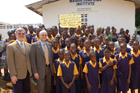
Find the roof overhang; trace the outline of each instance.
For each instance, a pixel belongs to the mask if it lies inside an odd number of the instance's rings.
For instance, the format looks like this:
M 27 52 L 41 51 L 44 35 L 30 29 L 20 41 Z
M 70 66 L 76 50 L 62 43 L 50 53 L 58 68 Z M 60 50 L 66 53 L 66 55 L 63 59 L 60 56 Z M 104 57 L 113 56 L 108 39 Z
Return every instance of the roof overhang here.
M 59 1 L 61 0 L 41 0 L 43 1 L 39 1 L 28 5 L 26 5 L 26 9 L 27 8 L 36 13 L 40 15 L 40 16 L 44 15 L 41 13 L 43 12 L 42 7 L 43 5 L 53 3 L 54 2 Z M 140 11 L 140 0 L 124 0 L 127 1 L 134 2 L 136 7 L 136 11 Z

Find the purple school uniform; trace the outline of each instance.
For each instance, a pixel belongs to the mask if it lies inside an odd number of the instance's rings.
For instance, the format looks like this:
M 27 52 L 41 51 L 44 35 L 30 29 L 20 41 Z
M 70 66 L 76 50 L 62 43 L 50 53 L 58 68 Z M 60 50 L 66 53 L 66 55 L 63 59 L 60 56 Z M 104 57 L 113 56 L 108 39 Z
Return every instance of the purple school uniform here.
M 59 57 L 58 53 L 59 49 L 58 47 L 56 51 L 52 48 L 54 59 L 55 60 L 59 58 Z
M 75 64 L 72 60 L 71 63 L 69 66 L 69 68 L 67 68 L 65 64 L 63 62 L 61 63 L 60 64 L 62 71 L 63 76 L 62 74 L 62 76 L 64 80 L 65 83 L 67 84 L 71 83 L 71 82 L 73 78 L 74 64 Z M 68 89 L 62 84 L 61 83 L 62 87 L 62 93 L 76 93 L 75 81 L 72 86 L 71 85 L 70 89 Z
M 132 57 L 133 55 L 134 64 L 131 65 L 131 74 L 130 87 L 132 89 L 140 89 L 140 50 L 137 55 L 134 55 L 132 51 L 131 50 Z
M 113 69 L 114 64 L 115 66 L 117 62 L 111 58 L 110 59 L 109 61 L 113 62 L 113 66 L 108 67 L 109 68 L 107 68 L 103 71 L 102 72 L 101 77 L 102 75 L 101 82 L 102 82 L 101 85 L 102 86 L 101 89 L 100 93 L 114 93 L 115 85 L 115 80 L 112 86 L 109 85 L 111 84 L 109 84 L 113 76 L 114 68 Z M 105 62 L 104 61 L 105 58 L 101 58 L 100 61 L 100 62 L 102 65 L 102 67 L 108 64 Z
M 59 43 L 61 47 L 62 45 L 62 48 L 65 48 L 66 47 L 65 40 L 61 38 L 60 37 Z
M 111 52 L 110 56 L 113 60 L 116 54 L 115 49 L 113 52 Z
M 26 36 L 27 42 L 31 44 L 31 42 L 34 36 L 35 38 L 36 34 L 34 32 L 31 36 L 30 32 L 29 34 L 26 34 Z
M 119 54 L 120 53 L 120 49 L 121 48 L 117 47 L 115 49 L 116 54 Z M 130 53 L 131 49 L 129 48 L 127 48 L 126 51 L 128 53 Z
M 51 43 L 53 38 L 54 37 L 48 38 L 50 37 L 47 37 L 46 42 L 47 42 Z
M 130 61 L 133 61 L 133 59 L 132 55 L 126 52 L 125 56 L 121 57 L 121 53 L 115 55 L 115 59 L 116 59 L 118 64 L 117 71 L 117 90 L 120 91 L 128 91 L 129 89 L 129 84 L 126 83 L 128 78 L 129 72 L 129 67 Z
M 87 51 L 85 50 L 81 51 L 79 53 L 82 59 L 82 65 L 84 68 L 85 62 L 86 62 L 90 61 L 89 54 L 88 56 L 85 52 Z M 81 85 L 85 87 L 87 86 L 84 73 L 83 72 L 84 78 L 85 79 L 81 79 Z
M 89 82 L 92 87 L 90 91 L 87 92 L 90 93 L 99 93 L 98 84 L 99 84 L 98 75 L 99 69 L 99 65 L 96 61 L 96 65 L 97 66 L 93 67 L 90 62 L 86 62 L 87 67 L 88 69 L 88 73 L 87 74 Z
M 61 85 L 62 87 L 60 77 L 58 76 L 56 76 L 56 93 L 62 93 L 62 88 Z M 61 60 L 57 59 L 54 61 L 55 71 L 56 69 L 56 75 L 57 75 L 58 67 L 60 63 L 59 61 Z
M 129 43 L 130 38 L 131 39 L 129 34 L 125 34 L 126 42 L 127 43 Z

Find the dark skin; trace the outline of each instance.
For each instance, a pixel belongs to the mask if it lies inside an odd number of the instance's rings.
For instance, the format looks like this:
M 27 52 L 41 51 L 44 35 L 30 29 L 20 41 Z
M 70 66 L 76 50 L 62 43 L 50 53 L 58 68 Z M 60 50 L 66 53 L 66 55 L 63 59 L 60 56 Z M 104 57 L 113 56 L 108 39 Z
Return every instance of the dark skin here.
M 76 29 L 75 32 L 77 35 L 81 35 L 81 30 L 80 29 Z
M 53 28 L 53 34 L 52 32 L 53 36 L 54 37 L 57 35 L 58 31 L 58 29 L 57 28 Z
M 53 40 L 52 43 L 52 47 L 55 49 L 53 50 L 57 50 L 58 46 L 58 41 L 57 40 Z
M 111 47 L 111 52 L 115 51 L 114 50 L 114 44 L 115 43 L 111 42 L 109 44 L 110 49 Z
M 110 56 L 111 52 L 111 51 L 106 49 L 105 51 L 104 49 L 104 56 L 107 62 L 108 61 L 109 61 Z M 107 69 L 108 67 L 113 66 L 113 62 L 110 62 L 101 68 L 100 69 L 101 72 Z M 116 69 L 114 69 L 112 78 L 109 84 L 111 85 L 109 86 L 112 86 L 114 82 L 116 75 Z
M 107 37 L 110 33 L 110 31 L 107 27 L 106 32 Z
M 91 40 L 91 44 L 92 48 L 94 48 L 94 44 L 95 40 Z
M 112 29 L 112 37 L 115 38 L 117 37 L 116 30 L 115 28 L 113 31 Z
M 75 32 L 74 29 L 70 29 L 70 36 L 73 36 Z
M 81 49 L 84 47 L 84 41 L 82 40 L 78 40 L 78 43 Z
M 124 56 L 126 52 L 127 47 L 123 44 L 120 44 L 121 55 L 122 54 Z M 126 84 L 130 84 L 131 71 L 131 65 L 129 65 L 129 74 L 127 79 Z M 121 93 L 121 91 L 117 91 L 117 93 Z M 123 93 L 127 93 L 127 91 L 123 91 Z M 116 81 L 117 83 L 117 80 Z
M 90 28 L 90 33 L 93 34 L 94 34 L 94 28 Z
M 105 44 L 108 45 L 109 45 L 109 41 L 111 41 L 109 37 L 106 37 L 105 40 Z
M 39 39 L 39 32 L 42 30 L 40 28 L 36 30 L 36 34 Z
M 90 32 L 87 28 L 85 31 L 85 35 L 87 38 Z
M 31 25 L 32 26 L 28 26 L 29 31 L 32 35 L 33 33 L 33 26 Z
M 91 45 L 90 41 L 86 40 L 85 43 L 84 42 L 86 52 L 89 53 L 90 51 L 90 45 Z M 84 79 L 83 73 L 81 72 L 81 78 Z M 82 71 L 83 67 L 81 67 L 81 71 Z
M 88 77 L 87 73 L 85 73 L 85 77 L 87 84 L 87 89 L 90 91 L 92 87 L 88 79 Z M 93 55 L 90 55 L 91 62 L 94 64 L 96 64 L 96 54 L 91 54 Z M 98 83 L 98 88 L 101 88 L 100 81 L 99 72 L 98 74 L 98 79 L 99 85 Z
M 96 32 L 98 37 L 99 35 L 100 37 L 101 32 L 100 28 L 98 28 Z
M 101 42 L 100 39 L 95 39 L 95 40 L 94 44 L 97 50 L 100 48 L 101 47 L 99 47 Z
M 47 30 L 48 36 L 50 38 L 52 38 L 52 30 L 50 29 Z
M 64 58 L 64 53 L 65 52 L 61 51 L 58 53 L 60 61 L 62 62 Z M 56 76 L 57 76 L 55 72 L 54 79 L 54 85 L 56 85 Z
M 66 47 L 67 45 L 68 50 L 70 50 L 70 46 L 71 42 L 69 38 L 68 37 L 65 41 Z
M 132 38 L 132 40 L 136 40 L 136 35 L 133 35 Z
M 76 75 L 74 75 L 72 80 L 71 83 L 68 84 L 64 82 L 64 80 L 62 76 L 60 76 L 61 81 L 64 86 L 68 89 L 70 89 L 71 85 L 72 86 L 75 81 Z M 66 64 L 68 64 L 70 59 L 70 54 L 67 50 L 64 54 L 64 56 Z
M 139 43 L 135 41 L 134 41 L 132 45 L 133 49 L 133 51 L 136 55 L 138 53 L 139 47 Z M 131 89 L 131 93 L 135 93 L 135 89 Z M 140 89 L 138 89 L 138 93 L 140 93 Z
M 71 45 L 70 47 L 71 55 L 74 56 L 76 55 L 76 45 Z M 79 67 L 79 72 L 78 70 L 79 74 L 77 75 L 76 76 L 76 81 L 78 79 L 80 75 L 81 70 L 80 66 L 81 68 L 81 64 Z
M 64 33 L 62 34 L 63 36 L 64 41 L 67 37 L 67 33 Z

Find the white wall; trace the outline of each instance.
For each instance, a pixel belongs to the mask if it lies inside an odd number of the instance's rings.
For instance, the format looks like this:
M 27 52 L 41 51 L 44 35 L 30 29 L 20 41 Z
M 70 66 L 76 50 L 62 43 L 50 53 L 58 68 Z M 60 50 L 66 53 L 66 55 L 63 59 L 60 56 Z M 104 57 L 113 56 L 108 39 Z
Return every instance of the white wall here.
M 135 26 L 135 6 L 133 2 L 126 1 L 122 0 L 104 0 L 96 2 L 95 1 L 95 5 L 88 5 L 76 6 L 76 2 L 70 3 L 69 0 L 62 0 L 49 4 L 43 5 L 43 21 L 46 27 L 50 27 L 54 25 L 58 26 L 58 15 L 63 14 L 88 14 L 88 25 L 94 25 L 95 27 L 95 29 L 99 26 L 106 28 L 108 26 L 115 26 L 117 28 L 117 32 L 119 32 L 120 28 L 129 29 L 131 36 L 134 32 Z M 90 11 L 77 12 L 77 8 L 89 8 L 93 9 L 89 12 Z

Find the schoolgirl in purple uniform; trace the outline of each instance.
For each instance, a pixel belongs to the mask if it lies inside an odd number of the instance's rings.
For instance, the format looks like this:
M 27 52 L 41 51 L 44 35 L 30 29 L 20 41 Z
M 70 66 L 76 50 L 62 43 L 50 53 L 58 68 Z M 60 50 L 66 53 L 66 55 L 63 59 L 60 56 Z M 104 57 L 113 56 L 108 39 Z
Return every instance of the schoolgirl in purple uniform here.
M 99 88 L 101 87 L 100 83 L 99 68 L 99 64 L 96 60 L 96 53 L 93 51 L 92 50 L 89 54 L 89 56 L 91 60 L 85 63 L 85 65 L 83 71 L 85 74 L 86 81 L 87 85 L 87 89 L 88 91 L 86 92 L 91 93 L 99 93 Z
M 133 64 L 134 63 L 133 56 L 130 54 L 126 52 L 127 46 L 127 44 L 125 43 L 121 43 L 119 49 L 120 47 L 120 51 L 122 51 L 118 54 L 116 54 L 114 59 L 117 61 L 117 81 L 116 79 L 117 83 L 117 90 L 118 92 L 116 93 L 121 93 L 121 90 L 123 93 L 127 93 L 127 92 L 129 89 L 130 80 L 131 76 L 131 64 Z

